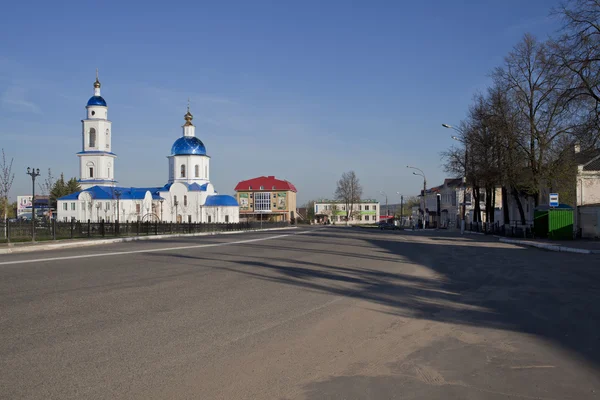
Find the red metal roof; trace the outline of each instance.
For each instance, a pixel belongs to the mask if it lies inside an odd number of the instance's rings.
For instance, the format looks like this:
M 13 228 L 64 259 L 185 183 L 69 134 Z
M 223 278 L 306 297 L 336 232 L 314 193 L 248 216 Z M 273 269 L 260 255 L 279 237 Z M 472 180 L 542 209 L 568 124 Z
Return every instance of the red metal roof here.
M 237 184 L 234 191 L 260 190 L 260 187 L 263 186 L 265 190 L 280 190 L 285 191 L 289 190 L 297 193 L 297 189 L 290 181 L 277 179 L 273 176 L 264 176 L 242 181 Z

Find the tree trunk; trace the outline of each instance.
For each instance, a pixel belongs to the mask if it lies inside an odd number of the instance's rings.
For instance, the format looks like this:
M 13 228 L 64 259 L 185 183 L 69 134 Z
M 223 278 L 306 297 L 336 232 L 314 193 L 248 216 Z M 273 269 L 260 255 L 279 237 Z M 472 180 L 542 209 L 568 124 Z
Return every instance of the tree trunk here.
M 480 197 L 480 190 L 479 186 L 474 186 L 474 188 L 473 195 L 475 204 L 474 215 L 473 221 L 478 223 L 481 222 L 481 218 Z
M 513 197 L 514 197 L 517 204 L 521 220 L 521 224 L 524 225 L 526 224 L 526 220 L 524 211 L 520 198 L 518 191 L 514 188 L 512 190 Z
M 502 199 L 502 203 L 503 215 L 504 219 L 503 224 L 505 225 L 510 223 L 510 215 L 508 207 L 508 191 L 506 187 L 507 186 L 502 186 L 501 193 Z

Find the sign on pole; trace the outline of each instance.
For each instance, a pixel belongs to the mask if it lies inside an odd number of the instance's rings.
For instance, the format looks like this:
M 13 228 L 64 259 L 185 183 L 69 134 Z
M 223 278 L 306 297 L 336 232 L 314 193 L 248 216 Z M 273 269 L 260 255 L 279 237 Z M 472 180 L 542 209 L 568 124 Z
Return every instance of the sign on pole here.
M 558 207 L 559 205 L 559 194 L 557 193 L 550 193 L 549 198 L 549 203 L 550 207 Z

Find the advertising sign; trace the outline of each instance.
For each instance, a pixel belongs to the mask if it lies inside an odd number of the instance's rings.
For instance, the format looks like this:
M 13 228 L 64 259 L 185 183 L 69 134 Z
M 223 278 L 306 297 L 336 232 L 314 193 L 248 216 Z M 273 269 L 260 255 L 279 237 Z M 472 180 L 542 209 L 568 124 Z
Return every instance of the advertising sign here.
M 277 196 L 277 209 L 280 210 L 285 210 L 286 208 L 286 203 L 287 193 L 278 193 Z
M 243 210 L 248 210 L 249 208 L 249 194 L 247 193 L 240 193 L 239 196 L 239 201 L 240 209 Z

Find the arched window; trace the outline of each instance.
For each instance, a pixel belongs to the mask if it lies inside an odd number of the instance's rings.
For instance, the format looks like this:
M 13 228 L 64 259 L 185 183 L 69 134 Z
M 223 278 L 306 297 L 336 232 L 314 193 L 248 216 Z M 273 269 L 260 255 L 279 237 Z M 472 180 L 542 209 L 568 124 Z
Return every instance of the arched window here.
M 199 177 L 199 165 L 195 165 L 195 176 L 196 178 Z
M 208 179 L 208 168 L 209 167 L 205 166 L 205 178 Z
M 89 174 L 89 178 L 94 178 L 94 163 L 90 161 L 91 162 L 87 162 L 86 165 L 88 168 Z
M 187 195 L 184 195 L 184 206 L 187 206 L 188 205 L 187 200 Z
M 185 165 L 182 164 L 181 167 L 181 177 L 184 178 L 186 177 L 186 170 Z
M 90 128 L 89 135 L 89 147 L 95 147 L 96 145 L 96 131 L 94 128 Z

